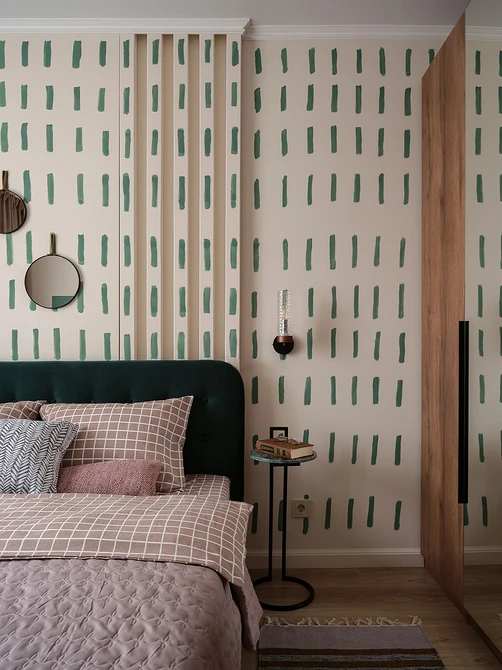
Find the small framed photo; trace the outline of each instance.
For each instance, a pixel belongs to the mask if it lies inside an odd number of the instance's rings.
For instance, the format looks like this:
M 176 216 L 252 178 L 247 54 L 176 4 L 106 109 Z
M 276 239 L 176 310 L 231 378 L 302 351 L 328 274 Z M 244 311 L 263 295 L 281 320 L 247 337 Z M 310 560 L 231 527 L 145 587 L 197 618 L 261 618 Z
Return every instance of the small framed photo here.
M 275 439 L 282 436 L 283 437 L 288 437 L 288 428 L 286 427 L 271 427 L 270 430 L 270 439 Z

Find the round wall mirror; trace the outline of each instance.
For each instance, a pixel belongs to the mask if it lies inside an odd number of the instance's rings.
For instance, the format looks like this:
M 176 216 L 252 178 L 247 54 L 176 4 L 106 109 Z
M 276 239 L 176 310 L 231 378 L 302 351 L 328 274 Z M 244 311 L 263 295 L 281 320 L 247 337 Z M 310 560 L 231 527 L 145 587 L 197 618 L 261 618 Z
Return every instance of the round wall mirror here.
M 71 261 L 64 257 L 54 254 L 49 254 L 35 260 L 29 267 L 25 276 L 25 288 L 31 299 L 39 306 L 52 309 L 62 307 L 70 303 L 77 296 L 80 286 L 80 276 L 77 268 Z
M 27 206 L 21 197 L 7 189 L 7 171 L 2 171 L 2 188 L 0 191 L 0 233 L 5 234 L 14 232 L 20 228 L 25 222 L 27 217 Z

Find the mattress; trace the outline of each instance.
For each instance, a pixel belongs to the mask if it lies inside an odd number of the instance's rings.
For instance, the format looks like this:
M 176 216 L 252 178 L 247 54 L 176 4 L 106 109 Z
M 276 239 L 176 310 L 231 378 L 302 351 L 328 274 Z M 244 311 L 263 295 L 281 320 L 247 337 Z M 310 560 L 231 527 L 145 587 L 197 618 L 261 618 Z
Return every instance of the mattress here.
M 215 497 L 221 500 L 230 500 L 230 480 L 225 476 L 202 474 L 187 475 L 185 487 L 182 491 L 177 491 L 178 494 L 199 495 Z

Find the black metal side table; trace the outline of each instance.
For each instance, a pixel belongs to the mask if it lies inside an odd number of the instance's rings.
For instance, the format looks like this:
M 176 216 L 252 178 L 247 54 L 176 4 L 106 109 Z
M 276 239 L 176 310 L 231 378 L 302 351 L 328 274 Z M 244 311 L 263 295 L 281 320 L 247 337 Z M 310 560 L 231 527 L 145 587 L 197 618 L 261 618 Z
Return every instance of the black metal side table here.
M 289 605 L 275 605 L 259 601 L 261 606 L 266 609 L 274 611 L 293 611 L 307 606 L 313 601 L 315 593 L 313 587 L 306 581 L 296 577 L 286 576 L 286 534 L 288 509 L 287 492 L 289 467 L 299 466 L 303 463 L 317 459 L 316 451 L 311 456 L 295 459 L 287 459 L 271 457 L 256 450 L 251 450 L 250 457 L 254 460 L 270 464 L 269 504 L 269 531 L 268 554 L 268 571 L 266 576 L 253 581 L 254 587 L 263 583 L 272 581 L 273 536 L 274 524 L 274 470 L 278 467 L 283 467 L 283 497 L 282 520 L 282 555 L 281 582 L 292 582 L 303 586 L 308 592 L 308 597 L 301 602 Z

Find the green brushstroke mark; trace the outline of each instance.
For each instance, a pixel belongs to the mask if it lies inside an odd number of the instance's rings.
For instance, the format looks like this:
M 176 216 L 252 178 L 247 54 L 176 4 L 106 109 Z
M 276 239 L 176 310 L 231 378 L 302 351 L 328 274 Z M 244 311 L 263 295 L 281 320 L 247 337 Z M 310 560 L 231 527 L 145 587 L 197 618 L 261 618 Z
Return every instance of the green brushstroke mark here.
M 253 291 L 251 297 L 251 314 L 252 318 L 257 318 L 258 306 L 258 295 L 256 291 Z
M 395 458 L 394 462 L 395 466 L 399 466 L 401 464 L 402 444 L 402 437 L 403 436 L 399 435 L 396 437 L 395 446 Z
M 372 528 L 374 524 L 374 496 L 370 496 L 369 499 L 368 511 L 367 520 L 367 526 L 368 528 Z
M 109 131 L 105 130 L 102 133 L 102 152 L 105 157 L 109 156 L 110 152 L 109 145 Z
M 130 315 L 131 295 L 131 291 L 130 286 L 125 286 L 124 288 L 123 307 L 125 317 Z
M 256 376 L 252 378 L 251 399 L 252 404 L 258 404 L 259 400 L 259 390 L 258 377 Z
M 335 113 L 338 112 L 338 85 L 332 85 L 331 94 L 331 112 Z
M 178 61 L 179 65 L 185 65 L 185 39 L 181 37 L 178 41 Z
M 405 361 L 405 345 L 406 335 L 405 333 L 401 333 L 399 337 L 399 363 L 404 363 Z
M 204 271 L 210 271 L 211 267 L 211 241 L 208 239 L 204 239 L 203 245 L 204 251 Z M 185 264 L 184 252 L 183 248 L 183 268 Z M 181 261 L 180 264 L 181 266 Z
M 354 308 L 354 317 L 355 319 L 359 318 L 359 306 L 360 288 L 357 284 L 354 288 L 354 294 L 353 298 Z
M 153 129 L 152 131 L 151 148 L 151 155 L 154 156 L 158 155 L 158 146 L 159 134 L 157 129 Z
M 237 205 L 237 174 L 233 173 L 231 176 L 230 191 L 230 204 L 232 209 L 235 209 Z
M 130 67 L 130 40 L 128 39 L 123 41 L 123 67 L 126 69 Z
M 123 244 L 124 242 L 124 266 L 126 267 L 130 267 L 131 265 L 131 245 L 130 236 L 125 234 Z
M 479 376 L 479 395 L 480 401 L 479 399 L 480 404 L 485 404 L 486 393 L 485 384 L 485 377 L 482 373 Z
M 404 112 L 405 116 L 411 116 L 412 110 L 412 100 L 411 102 L 412 89 L 410 88 L 406 88 L 405 91 L 404 108 Z
M 338 71 L 338 55 L 336 47 L 335 49 L 332 49 L 331 53 L 332 69 L 332 73 L 333 75 L 337 75 Z
M 381 243 L 381 237 L 377 236 L 375 240 L 375 244 L 374 257 L 373 262 L 375 267 L 377 267 L 380 265 Z
M 313 176 L 311 173 L 308 177 L 307 190 L 307 205 L 310 206 L 313 204 Z
M 212 86 L 211 82 L 205 82 L 205 108 L 210 109 L 212 105 Z M 180 86 L 180 104 L 179 102 L 180 109 L 184 109 L 185 103 L 185 85 L 183 85 L 183 98 L 182 96 L 181 83 Z
M 205 287 L 203 291 L 203 313 L 208 314 L 212 313 L 211 312 L 211 287 Z
M 499 113 L 502 114 L 502 87 L 499 87 L 498 92 L 499 109 Z
M 336 358 L 336 347 L 337 339 L 336 341 L 337 335 L 337 329 L 332 327 L 331 332 L 331 336 L 330 340 L 331 348 L 331 359 Z
M 285 376 L 281 375 L 278 380 L 278 396 L 279 404 L 284 404 L 285 396 L 284 377 Z
M 384 128 L 380 128 L 378 132 L 378 156 L 381 157 L 384 155 L 385 129 Z
M 404 131 L 404 158 L 406 159 L 410 158 L 411 152 L 411 131 L 408 129 Z
M 54 90 L 53 86 L 49 85 L 47 86 L 46 87 L 46 108 L 48 111 L 52 111 L 54 106 Z
M 356 73 L 361 75 L 362 71 L 362 60 L 363 58 L 362 49 L 357 49 L 356 54 Z
M 79 292 L 77 298 L 77 309 L 79 313 L 83 313 L 84 311 L 84 290 L 83 283 L 81 283 L 80 286 Z
M 288 70 L 288 59 L 287 48 L 282 48 L 281 51 L 281 56 L 282 72 L 287 74 Z
M 251 532 L 254 536 L 257 532 L 258 528 L 258 521 L 259 507 L 258 502 L 255 502 L 253 506 L 251 525 Z
M 79 360 L 81 361 L 85 361 L 86 359 L 86 334 L 85 330 L 79 330 Z
M 483 287 L 480 285 L 478 285 L 478 317 L 481 318 L 483 317 Z
M 104 207 L 108 207 L 109 205 L 109 175 L 107 174 L 103 174 L 102 177 L 102 206 Z
M 103 40 L 100 42 L 99 51 L 99 64 L 102 68 L 106 66 L 107 52 L 107 42 Z
M 480 235 L 479 240 L 479 260 L 480 266 L 481 268 L 485 268 L 485 239 L 484 235 Z
M 150 292 L 150 313 L 152 317 L 157 317 L 158 313 L 158 290 L 157 286 L 153 285 Z M 181 296 L 181 288 L 180 290 L 180 298 Z
M 282 87 L 281 85 L 280 102 L 280 111 L 282 112 L 286 110 L 287 108 L 287 90 L 285 85 L 283 85 Z
M 33 328 L 33 356 L 34 360 L 39 360 L 40 356 L 39 341 L 39 329 L 35 328 L 34 330 Z
M 105 88 L 101 88 L 99 89 L 98 100 L 98 107 L 97 105 L 98 112 L 104 112 L 105 110 L 105 106 L 106 90 Z
M 478 50 L 476 50 L 475 55 L 475 72 L 476 76 L 481 74 L 481 52 Z
M 486 527 L 488 526 L 488 509 L 487 498 L 486 496 L 482 496 L 482 518 L 483 526 Z
M 11 357 L 13 361 L 17 361 L 19 359 L 18 342 L 18 330 L 13 329 L 11 332 L 11 348 L 12 352 Z
M 203 333 L 203 344 L 204 358 L 211 358 L 211 334 L 208 330 Z
M 254 57 L 255 61 L 255 72 L 257 75 L 261 74 L 263 70 L 262 63 L 261 48 L 256 48 L 258 49 L 255 49 Z
M 374 350 L 374 360 L 377 361 L 380 359 L 380 355 L 381 335 L 381 331 L 377 331 L 375 335 Z
M 237 127 L 233 127 L 231 133 L 231 154 L 236 155 L 238 154 L 238 140 L 239 128 Z
M 360 155 L 361 153 L 362 155 L 362 128 L 360 127 L 356 127 L 355 131 L 355 135 L 356 139 L 355 138 L 356 150 L 356 154 Z
M 379 403 L 380 377 L 374 377 L 373 379 L 372 386 L 373 405 L 378 405 Z
M 238 242 L 236 238 L 232 238 L 230 245 L 230 265 L 232 269 L 236 269 L 237 267 Z
M 204 132 L 204 153 L 207 158 L 211 155 L 212 135 L 211 128 L 206 128 Z
M 356 174 L 354 178 L 354 192 L 353 199 L 354 203 L 359 203 L 361 199 L 361 178 L 360 174 Z
M 26 234 L 26 262 L 29 266 L 33 261 L 32 242 L 32 233 L 33 232 L 29 231 Z
M 183 286 L 179 288 L 179 315 L 181 318 L 185 318 L 187 310 L 186 305 L 186 287 Z
M 177 132 L 177 134 L 178 156 L 182 156 L 181 157 L 185 155 L 185 134 L 184 130 L 185 129 L 179 128 Z
M 333 319 L 337 318 L 337 295 L 336 286 L 332 286 L 332 291 L 331 318 Z
M 209 63 L 211 62 L 211 58 L 212 40 L 210 39 L 205 39 L 204 42 L 204 61 L 205 63 Z
M 336 173 L 331 173 L 331 177 L 330 198 L 331 202 L 335 202 L 337 198 L 337 177 Z
M 60 360 L 61 358 L 61 346 L 60 329 L 58 328 L 54 328 L 53 331 L 53 344 L 54 356 L 55 360 Z
M 348 502 L 347 521 L 347 528 L 352 530 L 353 526 L 354 503 L 354 498 L 350 498 Z
M 357 235 L 353 235 L 352 238 L 352 267 L 353 269 L 357 267 L 358 257 L 358 240 Z
M 399 288 L 398 309 L 398 318 L 400 319 L 404 318 L 404 303 L 405 289 L 405 285 L 400 283 Z
M 307 332 L 307 356 L 308 360 L 312 360 L 313 346 L 313 337 L 312 328 L 310 328 Z
M 337 400 L 336 389 L 336 376 L 331 376 L 330 382 L 331 384 L 331 405 L 336 405 Z
M 306 271 L 311 271 L 312 269 L 312 238 L 308 238 L 310 239 L 307 239 L 306 248 L 306 262 L 305 260 L 306 267 Z
M 181 111 L 185 109 L 186 90 L 186 86 L 183 82 L 179 84 L 178 101 L 178 107 Z M 206 108 L 211 108 L 212 100 L 212 88 L 211 83 L 205 83 L 205 104 Z
M 354 465 L 357 463 L 358 445 L 358 435 L 353 435 L 352 445 L 352 449 L 351 464 Z
M 255 179 L 254 184 L 254 206 L 255 210 L 260 209 L 260 184 L 259 179 Z
M 239 63 L 239 45 L 237 41 L 232 41 L 232 66 L 237 66 Z
M 204 207 L 207 211 L 211 206 L 211 175 L 204 175 Z
M 255 329 L 252 334 L 252 358 L 255 359 L 258 357 L 258 343 L 257 332 Z
M 384 114 L 385 112 L 386 103 L 385 88 L 386 87 L 382 86 L 379 91 L 379 103 L 378 107 L 379 111 L 379 114 Z
M 358 350 L 359 342 L 358 331 L 356 330 L 357 331 L 353 331 L 353 358 L 357 358 L 358 356 Z
M 15 309 L 15 280 L 13 280 L 15 279 L 9 280 L 9 309 Z
M 304 392 L 304 405 L 306 406 L 310 406 L 311 404 L 311 388 L 312 384 L 311 382 L 311 378 L 310 376 L 306 378 Z
M 178 197 L 179 209 L 184 211 L 185 207 L 186 200 L 185 185 L 186 181 L 185 180 L 185 176 L 179 176 L 179 186 Z
M 281 152 L 282 156 L 286 156 L 288 153 L 288 136 L 287 129 L 283 129 L 281 132 Z M 255 152 L 255 158 L 256 156 L 256 150 Z
M 336 269 L 336 235 L 332 234 L 329 239 L 329 248 L 330 266 L 330 270 L 332 270 Z
M 387 75 L 386 74 L 386 55 L 385 50 L 384 48 L 380 48 L 379 53 L 379 66 L 380 74 L 383 76 Z
M 261 152 L 261 132 L 260 130 L 256 130 L 254 134 L 254 158 L 256 159 L 260 158 Z
M 108 291 L 107 284 L 103 283 L 101 287 L 101 294 L 102 310 L 103 314 L 107 315 L 109 311 L 108 306 Z
M 410 175 L 405 173 L 404 178 L 404 197 L 403 204 L 408 206 L 409 202 L 410 180 Z
M 314 86 L 313 84 L 309 84 L 307 90 L 307 102 L 306 107 L 307 111 L 313 111 L 314 105 Z
M 80 152 L 83 151 L 83 138 L 82 127 L 77 127 L 76 130 L 76 139 L 75 146 L 76 152 Z
M 150 337 L 150 358 L 154 360 L 158 359 L 158 334 L 157 332 L 153 332 Z M 179 344 L 179 339 L 178 341 L 178 346 Z
M 156 113 L 159 109 L 159 88 L 157 84 L 153 84 L 151 93 L 152 99 L 152 112 Z
M 400 242 L 400 250 L 399 263 L 399 267 L 402 268 L 404 267 L 405 259 L 406 243 L 406 239 L 402 238 Z
M 477 175 L 476 185 L 477 201 L 479 203 L 483 203 L 484 201 L 483 188 L 483 176 L 480 174 Z
M 480 154 L 481 156 L 481 145 L 482 133 L 481 128 L 476 128 L 475 133 L 475 154 L 479 156 Z
M 309 73 L 311 74 L 315 73 L 315 47 L 311 47 L 308 52 L 309 64 Z
M 26 169 L 23 173 L 23 184 L 24 196 L 23 198 L 27 204 L 31 201 L 32 196 L 30 171 Z
M 52 153 L 54 149 L 53 126 L 52 124 L 51 124 L 47 124 L 46 127 L 46 151 Z
M 82 43 L 80 40 L 76 40 L 73 44 L 72 61 L 72 66 L 74 70 L 80 68 L 82 55 Z
M 77 176 L 77 200 L 80 205 L 84 204 L 84 176 L 81 172 Z
M 311 319 L 314 315 L 314 288 L 309 288 L 308 293 L 308 315 Z
M 43 64 L 45 68 L 49 68 L 51 67 L 52 57 L 52 45 L 51 40 L 46 40 L 45 42 L 44 40 L 43 60 Z
M 21 150 L 23 151 L 27 151 L 28 149 L 28 123 L 22 123 L 21 128 Z
M 475 89 L 475 108 L 477 116 L 482 114 L 482 89 L 480 86 L 476 86 Z
M 307 153 L 309 154 L 313 154 L 314 152 L 314 130 L 313 126 L 311 126 L 307 128 Z
M 155 236 L 151 236 L 150 239 L 150 263 L 151 267 L 157 267 L 158 263 L 157 242 L 157 240 Z
M 255 112 L 258 113 L 261 111 L 262 104 L 261 97 L 261 91 L 260 87 L 257 87 L 254 91 L 254 104 Z
M 235 288 L 230 288 L 229 297 L 229 314 L 232 315 L 236 315 L 237 311 L 237 292 Z
M 394 529 L 396 531 L 400 530 L 400 520 L 402 508 L 402 501 L 397 501 L 395 507 Z
M 433 61 L 435 57 L 435 50 L 433 49 L 429 49 L 429 63 L 430 65 Z
M 28 105 L 28 86 L 26 85 L 21 85 L 21 109 L 26 110 Z
M 485 461 L 484 440 L 484 437 L 482 433 L 478 433 L 478 439 L 479 455 L 479 459 L 481 463 L 484 463 Z
M 159 62 L 159 54 L 160 40 L 155 38 L 152 42 L 152 64 L 156 66 Z
M 357 405 L 357 395 L 358 377 L 353 375 L 352 379 L 351 400 L 353 406 Z
M 23 41 L 21 47 L 21 61 L 22 67 L 28 67 L 29 63 L 29 41 Z M 0 69 L 5 69 L 5 41 L 0 41 Z
M 131 343 L 131 338 L 130 334 L 124 334 L 124 359 L 127 360 L 132 360 Z
M 412 73 L 412 49 L 408 48 L 406 52 L 405 72 L 407 77 L 410 77 Z
M 106 235 L 102 235 L 101 242 L 101 266 L 103 267 L 107 267 L 108 263 L 108 236 Z
M 78 85 L 76 88 L 75 86 L 73 90 L 74 96 L 74 111 L 80 111 L 81 107 L 81 103 L 80 88 Z
M 331 527 L 331 522 L 332 498 L 328 498 L 326 502 L 325 513 L 325 522 L 324 526 L 327 531 Z
M 499 154 L 502 154 L 502 127 L 500 127 L 499 130 Z
M 253 242 L 253 270 L 254 272 L 258 272 L 259 268 L 260 256 L 260 243 L 258 238 L 255 238 Z
M 289 264 L 289 249 L 288 240 L 284 239 L 282 244 L 283 256 L 283 270 L 288 270 Z
M 336 436 L 335 432 L 331 432 L 330 435 L 329 455 L 328 457 L 329 463 L 333 463 L 334 462 L 335 452 L 335 448 Z
M 104 333 L 104 360 L 106 361 L 110 361 L 112 357 L 111 354 L 111 333 Z
M 79 234 L 78 237 L 78 243 L 77 254 L 78 264 L 80 265 L 84 265 L 85 263 L 85 237 L 83 234 Z
M 396 407 L 401 407 L 402 405 L 403 389 L 403 380 L 398 380 L 397 384 L 396 399 Z
M 335 125 L 331 126 L 331 153 L 337 153 L 337 140 L 338 138 L 337 127 L 338 126 Z
M 376 465 L 377 461 L 378 453 L 378 448 L 379 436 L 377 435 L 373 435 L 372 442 L 371 463 L 372 466 Z
M 361 114 L 362 112 L 362 88 L 361 84 L 356 86 L 355 109 L 355 113 L 357 114 Z
M 384 204 L 384 200 L 385 182 L 385 178 L 383 173 L 382 172 L 379 176 L 379 203 L 380 205 Z

